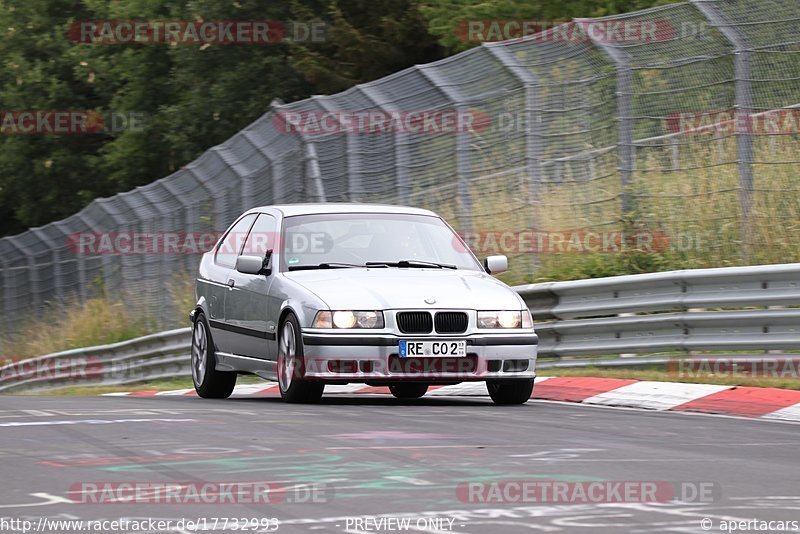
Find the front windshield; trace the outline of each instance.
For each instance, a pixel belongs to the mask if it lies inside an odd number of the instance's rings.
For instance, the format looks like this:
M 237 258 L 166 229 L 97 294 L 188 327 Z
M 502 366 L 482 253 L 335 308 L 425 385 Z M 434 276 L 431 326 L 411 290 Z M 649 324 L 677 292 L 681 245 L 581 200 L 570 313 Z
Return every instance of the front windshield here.
M 480 266 L 461 240 L 443 220 L 434 216 L 403 214 L 362 213 L 319 214 L 288 217 L 284 220 L 283 241 L 281 259 L 282 271 L 321 265 L 362 266 L 375 263 L 397 264 L 406 261 L 418 267 L 427 262 L 461 269 L 480 270 Z

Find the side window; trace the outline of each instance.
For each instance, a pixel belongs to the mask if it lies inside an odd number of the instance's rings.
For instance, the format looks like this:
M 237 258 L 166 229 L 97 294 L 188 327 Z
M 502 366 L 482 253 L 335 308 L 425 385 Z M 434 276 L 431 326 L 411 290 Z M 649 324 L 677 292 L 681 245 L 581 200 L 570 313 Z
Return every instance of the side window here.
M 236 259 L 243 245 L 248 231 L 256 218 L 256 214 L 248 214 L 233 225 L 220 243 L 215 253 L 215 262 L 222 267 L 234 268 Z
M 267 251 L 275 248 L 277 241 L 276 233 L 277 225 L 277 221 L 273 216 L 266 214 L 259 214 L 258 218 L 250 231 L 241 254 L 246 255 L 264 257 Z

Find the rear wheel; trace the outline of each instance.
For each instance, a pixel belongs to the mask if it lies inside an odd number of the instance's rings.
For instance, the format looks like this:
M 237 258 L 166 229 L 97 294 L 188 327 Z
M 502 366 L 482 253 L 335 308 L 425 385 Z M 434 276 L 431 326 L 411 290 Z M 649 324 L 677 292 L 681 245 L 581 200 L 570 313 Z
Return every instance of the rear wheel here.
M 214 345 L 206 319 L 203 313 L 199 313 L 193 327 L 191 350 L 191 363 L 193 384 L 198 395 L 203 398 L 226 398 L 230 396 L 235 386 L 237 376 L 236 372 L 222 372 L 216 370 Z
M 324 389 L 324 384 L 310 381 L 304 379 L 305 365 L 302 341 L 299 336 L 300 329 L 297 319 L 293 314 L 289 314 L 281 324 L 279 340 L 279 348 L 277 366 L 277 372 L 281 396 L 284 401 L 291 403 L 311 403 L 318 402 L 322 396 Z
M 487 381 L 487 388 L 490 396 L 496 405 L 505 405 L 522 404 L 528 401 L 532 395 L 534 384 L 534 380 L 530 379 L 522 380 L 491 380 Z
M 414 399 L 419 398 L 425 395 L 428 389 L 428 384 L 412 383 L 402 383 L 400 384 L 394 384 L 389 386 L 389 390 L 393 396 L 399 399 Z

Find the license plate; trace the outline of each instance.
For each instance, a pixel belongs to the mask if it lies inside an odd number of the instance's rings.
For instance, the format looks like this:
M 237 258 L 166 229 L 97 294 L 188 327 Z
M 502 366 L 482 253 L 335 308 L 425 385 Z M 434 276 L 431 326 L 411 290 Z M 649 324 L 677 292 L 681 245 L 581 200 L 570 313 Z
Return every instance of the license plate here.
M 454 341 L 421 341 L 399 340 L 399 356 L 404 358 L 407 357 L 442 357 L 453 356 L 462 357 L 466 356 L 466 340 Z

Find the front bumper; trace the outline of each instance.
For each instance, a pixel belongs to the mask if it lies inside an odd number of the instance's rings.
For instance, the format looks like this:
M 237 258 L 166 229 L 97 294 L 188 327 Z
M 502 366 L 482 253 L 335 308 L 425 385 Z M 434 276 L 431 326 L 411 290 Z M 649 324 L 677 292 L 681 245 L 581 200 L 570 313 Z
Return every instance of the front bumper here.
M 481 381 L 489 379 L 529 379 L 535 377 L 535 364 L 537 356 L 538 336 L 532 332 L 451 335 L 445 336 L 413 336 L 381 333 L 357 335 L 332 333 L 307 329 L 302 333 L 307 378 L 334 381 L 362 382 L 421 381 L 433 383 L 449 383 L 465 381 Z M 457 340 L 466 340 L 467 357 L 441 357 L 399 358 L 399 343 L 400 339 L 418 341 L 452 339 Z

